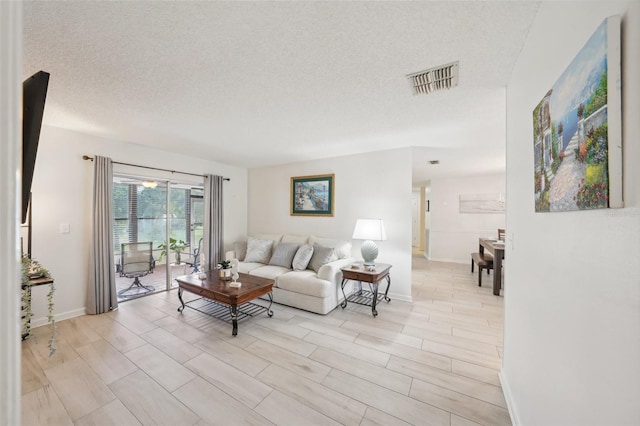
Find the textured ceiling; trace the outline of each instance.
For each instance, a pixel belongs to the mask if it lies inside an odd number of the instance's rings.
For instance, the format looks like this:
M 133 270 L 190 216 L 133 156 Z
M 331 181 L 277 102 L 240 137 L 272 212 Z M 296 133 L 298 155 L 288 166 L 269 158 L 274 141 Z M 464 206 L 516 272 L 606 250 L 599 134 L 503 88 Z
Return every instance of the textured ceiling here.
M 357 153 L 414 146 L 414 183 L 441 176 L 503 171 L 505 158 L 505 87 L 540 2 L 516 1 L 332 2 L 24 2 L 24 79 L 40 69 L 51 73 L 45 118 L 46 124 L 251 168 Z M 414 97 L 404 75 L 458 60 L 461 66 L 458 88 Z M 438 168 L 424 166 L 429 159 L 441 159 Z

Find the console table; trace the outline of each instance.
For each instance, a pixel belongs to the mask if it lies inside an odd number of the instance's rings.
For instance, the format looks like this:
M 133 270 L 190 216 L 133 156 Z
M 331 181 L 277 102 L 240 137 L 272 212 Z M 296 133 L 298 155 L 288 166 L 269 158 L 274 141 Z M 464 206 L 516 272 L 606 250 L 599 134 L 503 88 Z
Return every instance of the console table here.
M 42 285 L 53 284 L 54 282 L 53 278 L 47 277 L 42 277 L 40 278 L 31 279 L 26 283 L 22 285 L 22 291 L 27 291 L 29 302 L 31 299 L 31 288 Z M 30 319 L 27 319 L 25 314 L 26 306 L 22 305 L 22 312 L 23 310 L 22 316 L 23 322 L 27 322 L 23 326 L 22 340 L 26 339 L 30 334 Z
M 376 263 L 371 271 L 366 269 L 362 262 L 357 262 L 350 267 L 342 268 L 343 279 L 341 284 L 344 300 L 340 305 L 344 309 L 349 302 L 372 307 L 372 314 L 375 318 L 378 314 L 376 308 L 378 298 L 382 297 L 385 301 L 390 302 L 388 295 L 391 281 L 389 272 L 392 266 L 391 264 Z M 345 283 L 349 280 L 358 281 L 359 289 L 347 298 L 344 292 Z M 378 293 L 379 282 L 384 279 L 388 282 L 384 293 Z M 362 281 L 368 283 L 370 290 L 363 290 L 361 285 Z

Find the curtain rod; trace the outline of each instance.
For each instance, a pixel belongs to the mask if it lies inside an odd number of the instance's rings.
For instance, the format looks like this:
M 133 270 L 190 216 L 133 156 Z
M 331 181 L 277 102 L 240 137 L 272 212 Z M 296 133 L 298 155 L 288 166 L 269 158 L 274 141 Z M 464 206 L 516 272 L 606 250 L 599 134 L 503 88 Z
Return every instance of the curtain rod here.
M 204 175 L 178 171 L 172 170 L 153 167 L 121 162 L 112 161 L 113 164 L 117 164 L 136 167 L 155 170 L 182 174 L 201 177 L 204 177 Z M 93 157 L 87 156 L 88 155 L 83 155 L 82 159 L 85 160 L 94 161 Z M 224 181 L 230 181 L 230 178 L 223 178 Z

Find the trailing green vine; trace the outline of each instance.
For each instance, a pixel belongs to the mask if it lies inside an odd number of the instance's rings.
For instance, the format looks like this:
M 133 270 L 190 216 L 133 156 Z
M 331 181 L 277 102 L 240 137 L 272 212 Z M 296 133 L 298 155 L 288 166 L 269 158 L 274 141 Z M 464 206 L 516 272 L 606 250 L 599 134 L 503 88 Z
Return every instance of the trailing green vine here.
M 22 335 L 24 339 L 30 332 L 30 321 L 33 315 L 32 310 L 31 286 L 29 284 L 30 279 L 45 278 L 51 278 L 51 273 L 36 260 L 23 255 L 22 260 L 22 274 L 21 278 L 22 298 L 22 304 L 24 311 L 24 315 L 22 327 Z M 53 280 L 50 284 L 50 289 L 47 295 L 48 305 L 48 321 L 51 325 L 51 336 L 48 344 L 49 350 L 49 356 L 54 355 L 56 351 L 55 343 L 55 339 L 57 327 L 55 323 L 54 314 L 54 302 L 55 286 Z

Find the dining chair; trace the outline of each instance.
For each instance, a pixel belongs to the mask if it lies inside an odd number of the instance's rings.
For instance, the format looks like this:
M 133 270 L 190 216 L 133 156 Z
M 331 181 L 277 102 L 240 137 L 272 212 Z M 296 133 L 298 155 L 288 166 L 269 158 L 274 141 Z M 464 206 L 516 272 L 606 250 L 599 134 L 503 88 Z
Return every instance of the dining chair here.
M 493 258 L 490 254 L 486 253 L 480 253 L 476 252 L 471 254 L 471 272 L 474 273 L 474 262 L 478 267 L 478 286 L 482 286 L 482 270 L 486 269 L 488 276 L 489 274 L 489 270 L 493 270 Z
M 505 240 L 506 233 L 505 229 L 498 228 L 498 240 L 503 241 Z

